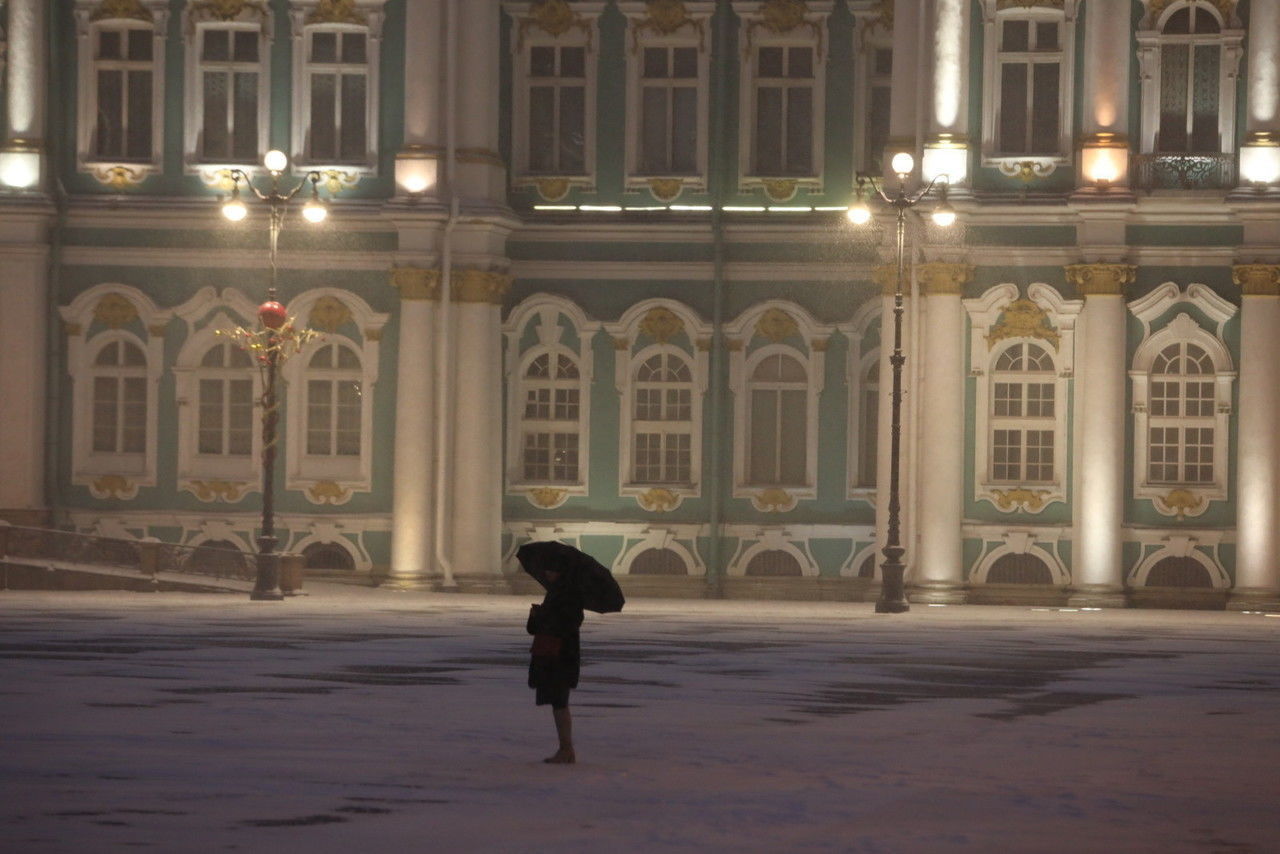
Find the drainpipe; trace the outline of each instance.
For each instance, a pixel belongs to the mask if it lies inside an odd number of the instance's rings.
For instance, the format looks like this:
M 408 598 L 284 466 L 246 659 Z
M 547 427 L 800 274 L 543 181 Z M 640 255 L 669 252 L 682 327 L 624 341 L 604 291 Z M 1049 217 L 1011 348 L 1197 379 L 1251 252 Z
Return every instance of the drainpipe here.
M 47 270 L 46 311 L 46 366 L 44 502 L 50 514 L 45 523 L 50 527 L 58 527 L 60 511 L 55 500 L 58 495 L 59 430 L 61 422 L 61 405 L 62 377 L 64 369 L 62 358 L 60 317 L 58 307 L 62 262 L 62 252 L 67 216 L 67 196 L 60 177 L 55 172 L 52 154 L 46 150 L 48 172 L 54 173 L 52 181 L 55 216 L 49 235 L 50 252 Z
M 452 563 L 448 554 L 446 529 L 447 505 L 451 482 L 451 428 L 454 372 L 451 365 L 452 319 L 452 234 L 459 218 L 459 201 L 456 183 L 456 146 L 457 80 L 458 0 L 448 0 L 445 36 L 446 48 L 445 135 L 445 177 L 450 199 L 448 217 L 443 231 L 441 251 L 440 308 L 438 314 L 436 370 L 436 415 L 435 458 L 436 488 L 435 556 L 442 573 L 442 583 L 445 588 L 457 587 Z
M 708 531 L 709 539 L 708 594 L 716 598 L 722 597 L 724 572 L 721 538 L 723 526 L 723 459 L 725 443 L 720 425 L 724 410 L 724 392 L 723 375 L 725 345 L 723 331 L 725 304 L 725 251 L 722 207 L 725 195 L 724 165 L 722 153 L 724 147 L 726 96 L 725 66 L 716 70 L 714 92 L 716 108 L 713 112 L 711 183 L 713 259 L 713 284 L 712 335 L 709 364 L 711 395 L 711 417 L 704 422 L 711 426 L 709 481 L 709 508 Z M 729 9 L 723 5 L 717 10 L 718 20 L 716 39 L 722 55 L 729 50 Z

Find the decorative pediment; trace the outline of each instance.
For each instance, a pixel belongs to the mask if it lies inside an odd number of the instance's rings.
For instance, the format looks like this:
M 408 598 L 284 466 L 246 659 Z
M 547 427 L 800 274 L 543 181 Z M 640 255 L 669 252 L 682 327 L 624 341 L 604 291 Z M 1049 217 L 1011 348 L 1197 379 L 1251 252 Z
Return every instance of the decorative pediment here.
M 530 8 L 529 16 L 520 19 L 517 35 L 517 50 L 522 49 L 527 35 L 530 29 L 536 28 L 553 37 L 558 38 L 575 29 L 580 30 L 585 36 L 590 48 L 592 33 L 591 22 L 573 9 L 566 0 L 537 0 Z
M 706 50 L 706 17 L 696 17 L 689 12 L 684 0 L 647 0 L 645 7 L 645 16 L 632 24 L 632 53 L 639 49 L 639 40 L 642 32 L 650 31 L 660 35 L 670 35 L 685 27 L 691 27 L 697 32 L 699 40 L 699 53 Z
M 206 20 L 214 20 L 226 22 L 239 19 L 246 10 L 255 13 L 264 20 L 268 14 L 263 0 L 198 0 L 192 6 L 192 12 L 195 17 Z
M 150 10 L 139 0 L 103 0 L 94 10 L 90 16 L 90 21 L 98 21 L 108 19 L 129 19 L 145 21 L 149 23 L 153 22 L 154 18 Z
M 1059 347 L 1060 335 L 1058 331 L 1052 324 L 1045 310 L 1029 299 L 1020 298 L 1007 305 L 997 322 L 986 336 L 989 348 L 1001 340 L 1020 337 L 1040 339 L 1051 343 L 1055 350 Z
M 665 343 L 678 334 L 684 331 L 683 321 L 674 312 L 664 307 L 655 307 L 649 311 L 639 325 L 640 330 L 647 335 L 660 343 Z
M 307 25 L 320 24 L 351 24 L 361 26 L 367 26 L 368 20 L 366 16 L 356 8 L 356 0 L 321 0 L 318 5 L 306 18 Z

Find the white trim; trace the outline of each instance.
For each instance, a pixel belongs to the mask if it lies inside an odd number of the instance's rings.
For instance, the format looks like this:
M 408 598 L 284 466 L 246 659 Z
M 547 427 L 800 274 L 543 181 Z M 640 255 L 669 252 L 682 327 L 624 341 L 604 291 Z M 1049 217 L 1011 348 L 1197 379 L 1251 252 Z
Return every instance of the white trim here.
M 983 19 L 983 67 L 982 166 L 1008 168 L 1030 160 L 1046 170 L 1041 174 L 1048 175 L 1058 167 L 1072 164 L 1074 148 L 1074 107 L 1077 0 L 1065 0 L 1063 8 L 1037 7 L 1013 7 L 999 10 L 997 0 L 981 0 Z M 1000 105 L 1000 32 L 1002 23 L 1009 19 L 1037 22 L 1056 22 L 1060 23 L 1058 56 L 1059 78 L 1059 131 L 1058 151 L 1052 154 L 1001 153 L 997 151 Z M 1028 75 L 1028 97 L 1032 97 L 1032 78 Z
M 290 0 L 290 8 L 293 67 L 291 142 L 291 164 L 298 169 L 330 169 L 358 174 L 376 174 L 379 154 L 380 100 L 380 52 L 385 0 L 355 0 L 354 11 L 366 19 L 367 25 L 344 23 L 307 24 L 307 18 L 323 0 Z M 307 48 L 311 33 L 326 32 L 363 33 L 367 36 L 365 69 L 366 77 L 366 155 L 358 160 L 331 162 L 311 158 L 308 137 L 310 125 L 310 80 Z
M 683 5 L 689 19 L 673 32 L 665 34 L 641 26 L 648 17 L 647 3 L 637 0 L 619 0 L 617 7 L 628 19 L 624 52 L 626 59 L 626 103 L 632 105 L 625 112 L 624 154 L 625 160 L 625 188 L 629 190 L 650 189 L 652 180 L 665 179 L 679 180 L 682 189 L 706 190 L 708 183 L 710 90 L 711 20 L 717 3 L 712 0 L 686 0 Z M 642 62 L 645 48 L 678 48 L 697 49 L 696 105 L 697 127 L 695 170 L 691 173 L 645 173 L 640 168 Z
M 1225 19 L 1213 3 L 1202 0 L 1181 0 L 1166 7 L 1155 20 L 1148 10 L 1135 33 L 1141 85 L 1140 153 L 1155 153 L 1155 138 L 1159 129 L 1159 113 L 1161 93 L 1161 47 L 1165 44 L 1213 41 L 1220 45 L 1218 123 L 1219 153 L 1233 153 L 1236 148 L 1237 77 L 1246 33 L 1236 18 L 1233 6 L 1231 19 Z M 1161 32 L 1171 16 L 1182 9 L 1196 5 L 1210 13 L 1220 24 L 1220 32 L 1209 37 L 1185 36 L 1166 36 Z M 1162 152 L 1175 155 L 1182 152 Z
M 643 537 L 633 544 L 628 544 L 629 538 L 625 538 L 622 550 L 612 570 L 615 574 L 630 575 L 631 567 L 636 558 L 648 550 L 657 549 L 666 549 L 674 552 L 683 560 L 686 570 L 685 575 L 689 577 L 705 577 L 707 569 L 696 550 L 695 538 L 689 540 L 691 547 L 678 541 L 676 529 L 655 527 L 647 531 Z
M 507 340 L 505 364 L 507 394 L 506 459 L 506 493 L 531 496 L 531 490 L 543 488 L 559 490 L 561 503 L 570 496 L 585 496 L 588 491 L 590 460 L 591 392 L 594 376 L 593 336 L 601 327 L 601 323 L 591 320 L 574 302 L 556 295 L 539 293 L 530 296 L 513 309 L 502 328 Z M 578 478 L 572 482 L 551 481 L 537 482 L 525 480 L 523 469 L 524 373 L 532 359 L 544 354 L 565 356 L 573 360 L 578 370 Z M 561 343 L 565 330 L 562 320 L 567 320 L 578 338 L 578 351 Z M 535 324 L 537 342 L 521 352 L 521 343 L 529 324 Z
M 846 455 L 846 499 L 866 501 L 874 506 L 876 498 L 876 466 L 870 473 L 870 486 L 865 485 L 861 465 L 864 438 L 862 434 L 863 417 L 862 406 L 867 388 L 865 381 L 873 367 L 877 374 L 875 385 L 878 395 L 879 383 L 878 373 L 881 356 L 880 344 L 865 354 L 861 352 L 862 341 L 872 328 L 879 328 L 884 300 L 877 294 L 861 306 L 850 322 L 836 326 L 847 340 L 846 369 L 846 386 L 848 390 L 848 404 Z
M 711 329 L 691 308 L 674 300 L 656 298 L 641 301 L 627 309 L 617 323 L 604 324 L 605 331 L 614 338 L 615 346 L 615 385 L 621 399 L 618 466 L 620 495 L 639 496 L 652 488 L 666 489 L 679 498 L 701 496 L 703 430 L 703 406 L 709 379 L 709 344 Z M 685 361 L 691 371 L 692 389 L 690 432 L 691 438 L 691 480 L 687 483 L 640 483 L 633 480 L 634 407 L 635 375 L 640 365 L 658 353 L 670 353 Z M 670 342 L 649 344 L 635 351 L 642 321 L 655 309 L 667 309 L 680 319 L 687 345 L 683 346 Z M 624 342 L 627 350 L 617 349 Z
M 1147 580 L 1151 571 L 1157 563 L 1166 558 L 1192 558 L 1206 569 L 1213 585 L 1212 589 L 1221 590 L 1229 589 L 1233 586 L 1229 576 L 1215 557 L 1211 558 L 1196 547 L 1202 545 L 1213 545 L 1216 556 L 1218 551 L 1216 543 L 1204 543 L 1192 532 L 1180 532 L 1161 537 L 1162 545 L 1146 554 L 1129 572 L 1126 579 L 1126 586 L 1133 588 L 1142 588 L 1147 586 Z
M 804 20 L 789 32 L 777 33 L 765 26 L 760 3 L 734 0 L 732 6 L 739 19 L 738 45 L 743 54 L 740 60 L 738 142 L 739 190 L 758 189 L 773 181 L 794 181 L 796 185 L 817 192 L 821 191 L 825 174 L 826 83 L 830 45 L 827 23 L 834 6 L 833 0 L 812 0 L 805 4 Z M 756 107 L 758 52 L 760 47 L 807 47 L 813 49 L 812 89 L 811 168 L 808 174 L 763 174 L 756 171 Z M 784 139 L 787 134 L 785 122 L 782 129 Z
M 274 35 L 273 16 L 269 9 L 246 4 L 231 22 L 211 17 L 199 7 L 189 6 L 184 17 L 185 90 L 184 145 L 183 149 L 185 170 L 188 174 L 216 175 L 223 168 L 257 166 L 259 156 L 268 149 L 270 128 L 271 58 Z M 256 31 L 258 35 L 257 141 L 254 156 L 246 161 L 202 157 L 203 107 L 202 63 L 201 54 L 203 34 L 209 30 Z M 236 64 L 227 60 L 227 66 Z
M 1055 586 L 1064 587 L 1070 584 L 1071 579 L 1069 571 L 1056 552 L 1057 540 L 1052 541 L 1055 551 L 1051 552 L 1037 545 L 1038 535 L 1029 531 L 1006 531 L 1002 536 L 1004 543 L 986 551 L 969 573 L 968 584 L 986 584 L 989 572 L 997 560 L 1006 555 L 1015 555 L 1030 554 L 1046 565 L 1050 572 Z M 985 548 L 990 541 L 984 541 Z
M 1058 344 L 1032 337 L 1009 337 L 989 347 L 987 336 L 1007 307 L 1022 296 L 1017 285 L 1006 283 L 989 288 L 981 297 L 962 300 L 970 320 L 970 376 L 976 378 L 974 413 L 975 444 L 974 451 L 974 501 L 986 501 L 1004 512 L 1022 512 L 1039 513 L 1052 504 L 1067 501 L 1068 431 L 1068 413 L 1070 406 L 1071 380 L 1074 375 L 1075 323 L 1085 303 L 1081 300 L 1066 300 L 1050 285 L 1033 282 L 1027 289 L 1027 298 L 1043 311 L 1059 336 Z M 994 415 L 992 409 L 993 367 L 1000 354 L 1010 347 L 1028 343 L 1040 346 L 1054 361 L 1054 457 L 1052 481 L 1019 483 L 994 480 L 991 473 L 990 453 Z M 995 493 L 1024 489 L 1036 495 L 1036 502 L 1018 502 L 1008 509 L 1000 508 L 1001 497 Z
M 596 183 L 597 91 L 600 37 L 598 19 L 606 4 L 600 0 L 574 4 L 573 12 L 586 28 L 575 26 L 558 35 L 545 32 L 530 16 L 532 2 L 503 2 L 503 8 L 515 23 L 511 40 L 512 62 L 511 102 L 512 182 L 513 187 L 530 187 L 550 179 L 563 179 L 571 187 L 594 188 Z M 528 71 L 532 47 L 582 47 L 584 51 L 584 133 L 583 170 L 578 173 L 559 172 L 533 173 L 529 167 L 529 82 Z
M 818 431 L 819 397 L 823 389 L 826 344 L 835 328 L 817 322 L 803 307 L 783 300 L 773 299 L 753 305 L 725 327 L 725 335 L 739 344 L 729 353 L 730 389 L 734 397 L 733 462 L 734 479 L 732 496 L 736 498 L 751 498 L 761 511 L 769 508 L 759 502 L 762 492 L 774 489 L 783 489 L 790 498 L 789 506 L 773 508 L 784 512 L 793 509 L 799 499 L 814 499 L 817 495 Z M 807 380 L 805 483 L 780 485 L 750 484 L 746 480 L 749 435 L 750 377 L 757 364 L 765 358 L 780 354 L 796 359 L 805 368 Z M 756 325 L 764 314 L 772 310 L 782 311 L 796 323 L 797 333 L 803 340 L 803 348 L 781 342 L 771 343 L 757 332 Z
M 353 338 L 341 332 L 326 333 L 289 358 L 280 369 L 280 378 L 285 386 L 276 393 L 285 403 L 285 489 L 301 491 L 312 503 L 323 503 L 310 490 L 324 482 L 335 482 L 345 495 L 333 503 L 345 503 L 353 493 L 372 491 L 373 419 L 375 388 L 378 379 L 381 332 L 390 314 L 376 313 L 358 294 L 338 288 L 322 287 L 308 290 L 299 295 L 289 304 L 290 314 L 305 324 L 315 303 L 326 296 L 337 299 L 349 310 L 360 337 Z M 318 349 L 330 345 L 350 348 L 359 357 L 361 380 L 361 448 L 359 456 L 350 460 L 328 461 L 323 465 L 306 455 L 306 367 Z
M 782 551 L 794 557 L 801 569 L 801 577 L 816 577 L 820 575 L 820 570 L 810 551 L 809 538 L 800 539 L 793 537 L 789 530 L 776 528 L 760 529 L 757 541 L 748 545 L 749 539 L 740 539 L 736 550 L 728 564 L 726 574 L 731 577 L 747 577 L 746 570 L 752 559 L 758 554 L 768 551 Z
M 100 3 L 96 0 L 75 0 L 74 14 L 77 44 L 77 129 L 76 143 L 77 169 L 104 176 L 111 167 L 122 166 L 132 171 L 139 179 L 161 171 L 163 161 L 165 121 L 164 113 L 166 73 L 165 61 L 169 6 L 168 0 L 139 0 L 152 18 L 151 22 L 130 18 L 106 18 L 95 21 L 90 19 Z M 98 33 L 104 29 L 147 29 L 152 32 L 151 85 L 151 156 L 144 160 L 100 158 L 94 151 L 97 107 L 95 44 Z

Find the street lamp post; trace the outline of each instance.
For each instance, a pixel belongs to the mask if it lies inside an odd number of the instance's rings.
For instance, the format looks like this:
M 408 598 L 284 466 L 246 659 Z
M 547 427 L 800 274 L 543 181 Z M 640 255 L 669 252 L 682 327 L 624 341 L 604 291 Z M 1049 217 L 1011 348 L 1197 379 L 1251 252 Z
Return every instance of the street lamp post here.
M 318 224 L 326 219 L 327 209 L 319 197 L 318 184 L 322 177 L 318 171 L 311 171 L 291 189 L 281 187 L 281 176 L 288 166 L 288 158 L 282 151 L 273 150 L 264 155 L 263 163 L 269 172 L 270 186 L 266 192 L 259 190 L 245 171 L 233 168 L 229 174 L 232 184 L 231 196 L 222 206 L 222 214 L 232 222 L 242 221 L 249 211 L 241 198 L 241 181 L 252 195 L 269 206 L 269 252 L 270 276 L 267 299 L 258 309 L 259 330 L 236 330 L 241 345 L 252 351 L 263 374 L 262 415 L 262 506 L 261 533 L 257 540 L 258 549 L 255 585 L 250 595 L 251 600 L 283 600 L 279 585 L 279 556 L 274 527 L 274 469 L 277 439 L 278 411 L 276 384 L 279 367 L 288 354 L 288 346 L 296 349 L 310 337 L 309 331 L 294 329 L 284 305 L 277 300 L 277 262 L 278 240 L 288 205 L 310 181 L 311 193 L 303 207 L 303 216 L 309 223 Z
M 896 270 L 894 300 L 894 319 L 891 398 L 890 475 L 886 544 L 882 551 L 884 561 L 881 566 L 882 586 L 875 608 L 877 613 L 901 613 L 909 610 L 904 581 L 905 566 L 903 559 L 905 548 L 901 545 L 900 522 L 900 483 L 902 372 L 906 359 L 902 349 L 902 321 L 904 309 L 906 215 L 936 187 L 939 200 L 932 213 L 933 222 L 947 228 L 955 222 L 956 213 L 947 200 L 947 176 L 939 176 L 915 194 L 907 193 L 906 182 L 914 168 L 914 159 L 909 153 L 901 152 L 892 157 L 891 167 L 897 178 L 897 188 L 888 195 L 874 177 L 860 173 L 858 177 L 858 195 L 847 216 L 854 225 L 865 225 L 873 217 L 866 194 L 867 187 L 896 212 Z

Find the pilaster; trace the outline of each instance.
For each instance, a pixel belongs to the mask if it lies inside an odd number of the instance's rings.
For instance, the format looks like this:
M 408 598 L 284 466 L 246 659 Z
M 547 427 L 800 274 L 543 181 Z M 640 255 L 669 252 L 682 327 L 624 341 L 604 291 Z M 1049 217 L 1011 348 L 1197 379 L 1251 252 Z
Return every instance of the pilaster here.
M 1135 280 L 1136 268 L 1127 264 L 1101 263 L 1066 266 L 1066 276 L 1085 299 L 1077 334 L 1081 337 L 1076 385 L 1080 435 L 1075 508 L 1076 531 L 1070 602 L 1076 606 L 1121 607 L 1126 604 L 1122 550 L 1122 531 L 1125 503 L 1126 447 L 1125 443 L 1126 311 L 1123 289 Z
M 1127 136 L 1129 124 L 1129 93 L 1132 29 L 1131 0 L 1089 0 L 1084 9 L 1085 20 L 1081 127 L 1081 152 L 1079 177 L 1080 197 L 1101 200 L 1129 199 L 1129 142 Z
M 969 150 L 970 4 L 965 0 L 931 0 L 930 35 L 932 69 L 926 138 L 921 163 L 921 177 L 925 182 L 945 174 L 952 189 L 967 187 Z
M 5 59 L 6 94 L 5 139 L 0 151 L 0 184 L 15 190 L 38 190 L 43 183 L 47 164 L 45 140 L 46 125 L 45 98 L 48 91 L 46 56 L 46 33 L 49 4 L 44 0 L 9 0 L 4 30 L 8 41 Z

